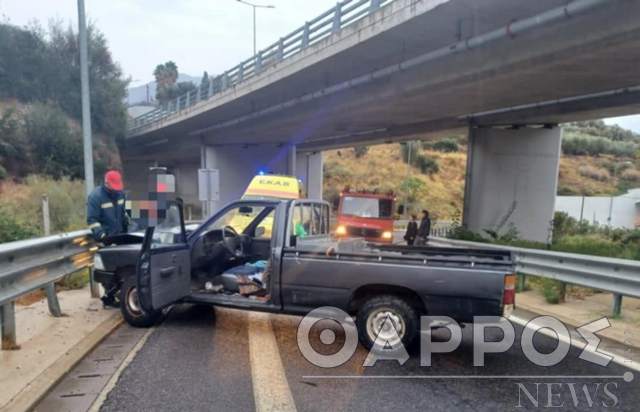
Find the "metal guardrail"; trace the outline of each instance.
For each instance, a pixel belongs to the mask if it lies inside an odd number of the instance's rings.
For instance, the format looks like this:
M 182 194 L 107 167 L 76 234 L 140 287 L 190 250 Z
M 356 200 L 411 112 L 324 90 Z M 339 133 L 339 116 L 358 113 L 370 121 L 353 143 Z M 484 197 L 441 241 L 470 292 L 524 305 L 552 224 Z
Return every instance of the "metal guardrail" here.
M 208 83 L 202 84 L 195 89 L 179 97 L 162 107 L 134 118 L 128 130 L 128 134 L 133 134 L 144 127 L 177 113 L 202 101 L 207 100 L 228 89 L 259 74 L 266 69 L 288 58 L 297 54 L 308 47 L 340 31 L 344 28 L 368 16 L 395 0 L 343 0 L 335 6 L 292 32 L 275 43 L 260 51 L 250 58 L 242 62 L 218 76 L 209 79 Z
M 456 240 L 441 238 L 432 238 L 433 242 L 444 245 L 507 250 L 512 252 L 516 265 L 516 271 L 526 274 L 553 279 L 567 283 L 610 292 L 614 293 L 613 314 L 620 315 L 622 295 L 640 298 L 640 261 L 586 255 L 571 253 L 514 247 Z
M 96 249 L 89 236 L 90 232 L 85 230 L 56 235 L 0 244 L 0 326 L 2 341 L 2 349 L 16 349 L 15 314 L 15 300 L 21 296 L 38 289 L 45 289 L 47 296 L 50 313 L 57 318 L 62 315 L 55 290 L 54 283 L 69 274 L 90 266 Z

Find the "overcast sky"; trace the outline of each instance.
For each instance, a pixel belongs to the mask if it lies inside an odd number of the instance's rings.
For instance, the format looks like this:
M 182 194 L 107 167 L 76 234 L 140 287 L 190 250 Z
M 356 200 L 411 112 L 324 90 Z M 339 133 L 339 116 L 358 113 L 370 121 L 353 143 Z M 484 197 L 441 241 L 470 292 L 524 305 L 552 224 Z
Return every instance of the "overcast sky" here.
M 180 72 L 199 77 L 205 69 L 211 74 L 220 73 L 252 55 L 253 44 L 252 29 L 252 8 L 233 0 L 85 0 L 86 16 L 105 34 L 114 57 L 120 64 L 126 75 L 131 76 L 134 85 L 153 80 L 152 72 L 157 64 L 172 60 L 176 62 Z M 276 9 L 257 9 L 257 39 L 258 49 L 268 46 L 336 4 L 336 0 L 255 0 L 255 4 L 272 4 Z M 21 26 L 35 20 L 46 26 L 51 19 L 58 19 L 77 27 L 77 0 L 0 0 L 0 18 Z
M 233 0 L 85 0 L 86 16 L 105 34 L 114 57 L 120 64 L 125 74 L 131 78 L 133 86 L 153 80 L 152 72 L 157 64 L 172 60 L 176 62 L 180 72 L 199 77 L 205 69 L 211 74 L 218 74 L 252 55 L 252 8 Z M 259 9 L 257 21 L 258 49 L 266 47 L 334 5 L 337 0 L 264 0 L 259 4 L 273 4 L 276 9 Z M 21 26 L 36 20 L 45 26 L 53 19 L 65 21 L 77 28 L 77 0 L 0 0 L 0 19 Z M 640 133 L 640 115 L 607 120 Z

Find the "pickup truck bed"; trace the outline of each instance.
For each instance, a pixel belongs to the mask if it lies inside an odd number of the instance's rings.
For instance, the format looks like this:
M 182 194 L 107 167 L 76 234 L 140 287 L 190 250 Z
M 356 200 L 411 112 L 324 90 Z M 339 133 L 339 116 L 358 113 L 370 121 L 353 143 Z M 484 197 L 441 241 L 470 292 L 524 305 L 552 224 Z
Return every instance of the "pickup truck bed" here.
M 299 245 L 295 250 L 285 250 L 283 255 L 282 290 L 283 302 L 289 303 L 289 309 L 304 312 L 304 308 L 329 305 L 351 311 L 358 295 L 375 289 L 377 284 L 386 291 L 411 291 L 422 304 L 428 314 L 449 316 L 461 322 L 471 321 L 474 315 L 496 316 L 502 314 L 502 295 L 505 275 L 513 272 L 513 264 L 510 252 L 487 250 L 364 244 L 355 241 L 351 243 L 333 245 L 320 242 Z

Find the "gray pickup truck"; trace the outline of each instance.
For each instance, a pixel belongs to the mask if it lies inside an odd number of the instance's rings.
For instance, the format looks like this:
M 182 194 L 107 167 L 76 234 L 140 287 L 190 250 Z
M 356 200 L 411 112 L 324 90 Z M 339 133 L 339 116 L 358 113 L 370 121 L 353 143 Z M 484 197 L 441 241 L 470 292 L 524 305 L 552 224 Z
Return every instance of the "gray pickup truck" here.
M 362 239 L 336 240 L 330 236 L 329 203 L 313 200 L 240 200 L 227 205 L 202 224 L 185 227 L 180 204 L 171 204 L 164 220 L 155 227 L 148 228 L 144 236 L 127 236 L 123 243 L 103 248 L 96 254 L 94 276 L 108 290 L 116 290 L 123 316 L 132 326 L 147 327 L 161 319 L 163 308 L 178 302 L 206 304 L 277 313 L 304 314 L 323 306 L 338 307 L 355 317 L 361 343 L 370 349 L 386 319 L 390 319 L 404 345 L 412 344 L 419 331 L 419 316 L 424 315 L 446 315 L 460 322 L 470 322 L 475 315 L 500 316 L 514 305 L 513 277 L 514 266 L 510 253 L 501 251 L 369 244 Z

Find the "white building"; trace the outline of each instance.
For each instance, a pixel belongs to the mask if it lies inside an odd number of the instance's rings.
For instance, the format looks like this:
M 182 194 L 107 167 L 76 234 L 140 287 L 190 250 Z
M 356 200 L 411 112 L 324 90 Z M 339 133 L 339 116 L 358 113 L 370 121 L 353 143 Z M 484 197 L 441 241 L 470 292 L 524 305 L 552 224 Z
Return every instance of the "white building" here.
M 570 216 L 578 220 L 583 219 L 595 224 L 605 225 L 617 228 L 640 228 L 640 188 L 636 188 L 623 195 L 614 197 L 604 196 L 585 197 L 583 196 L 557 196 L 555 210 L 561 212 L 565 212 Z

